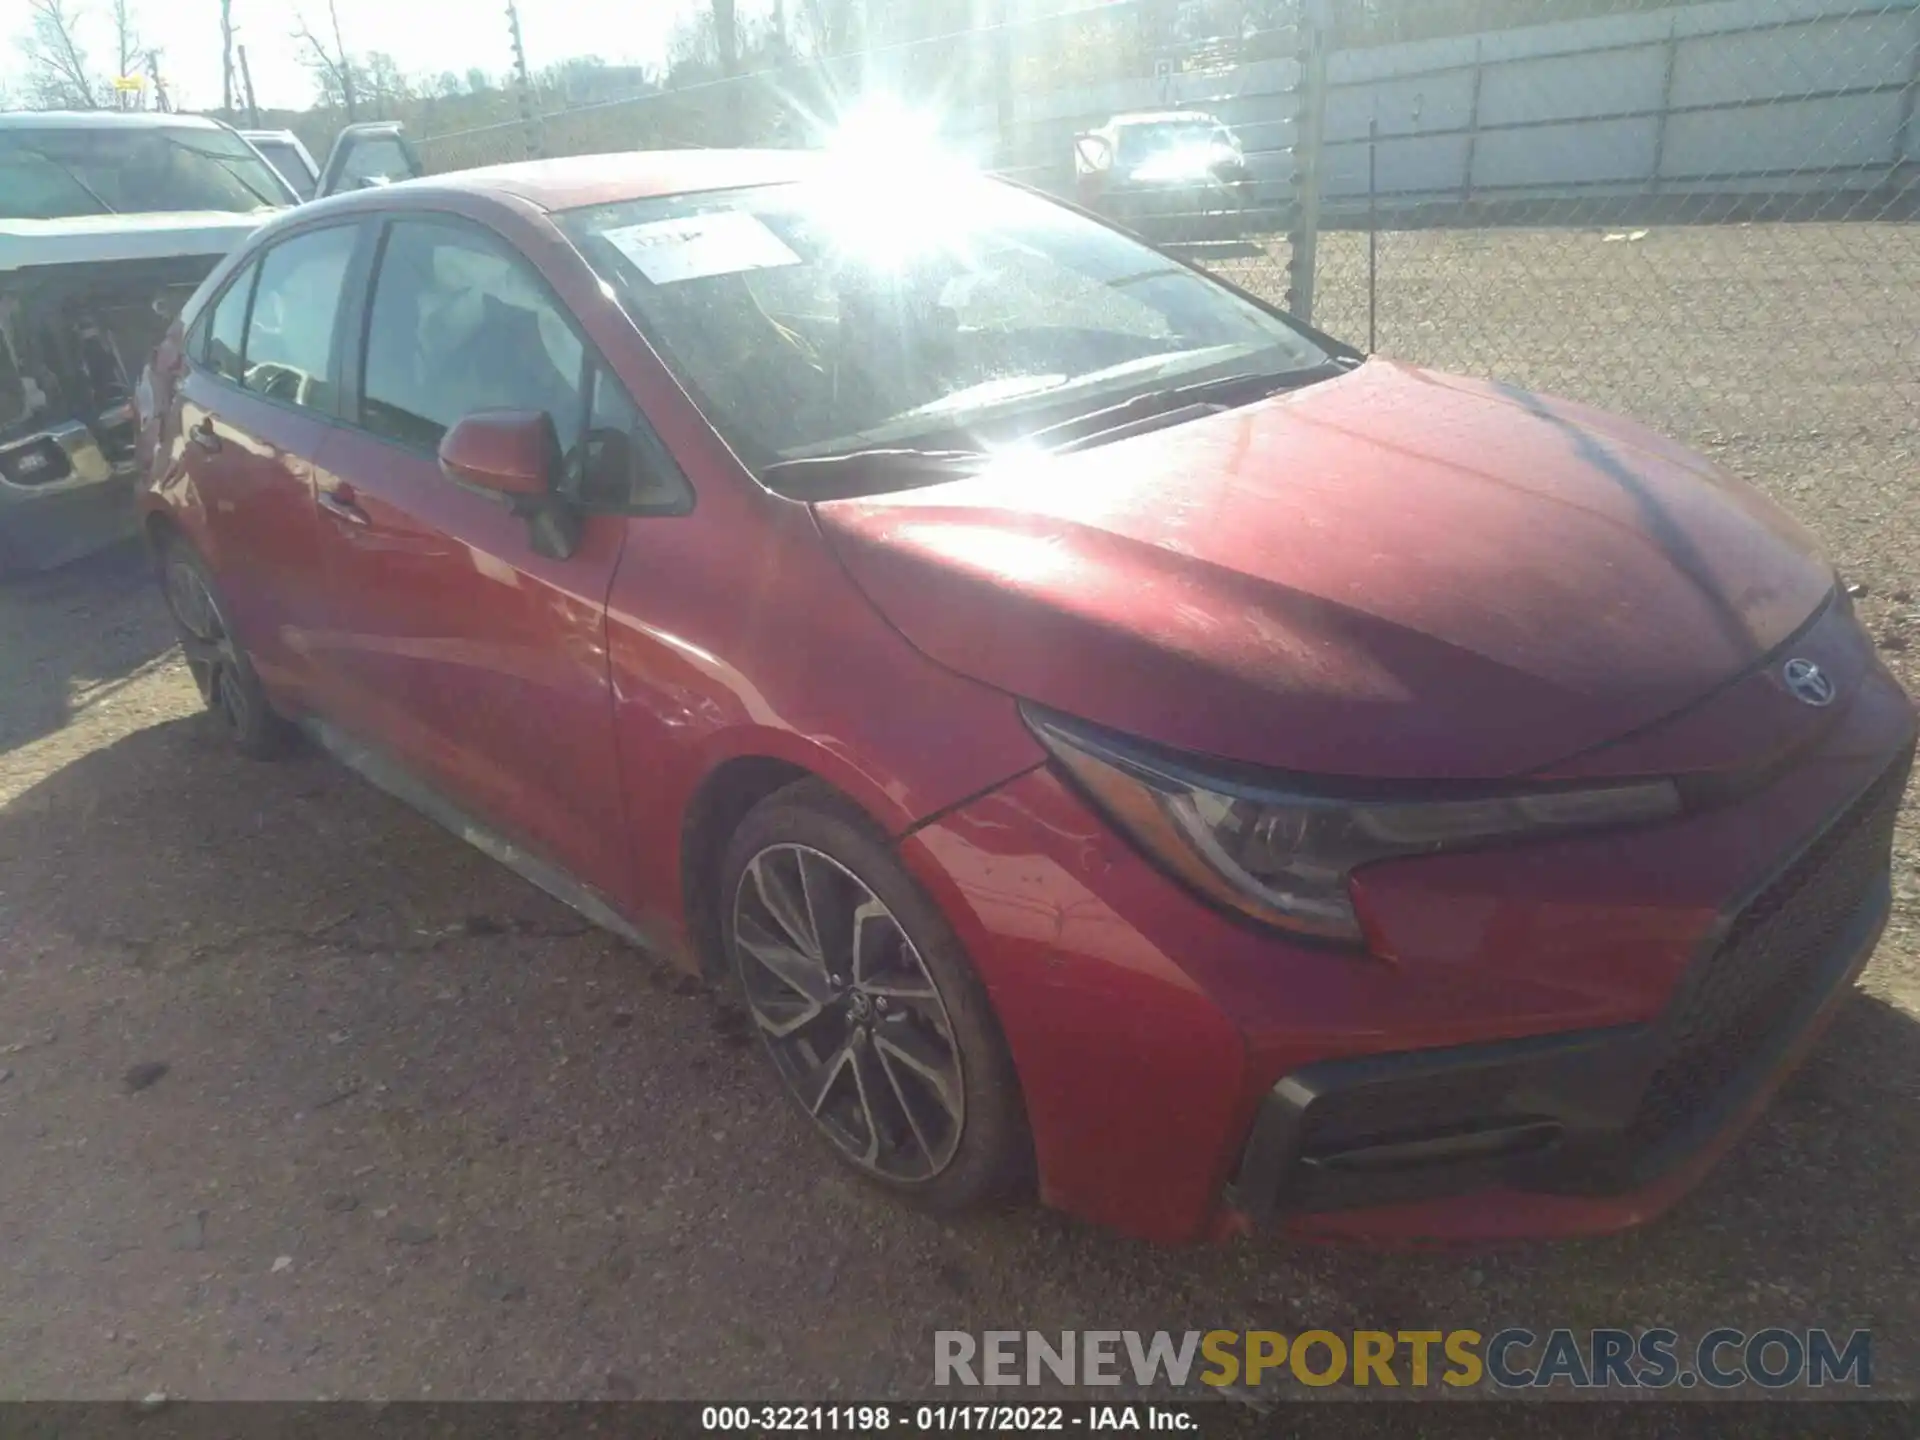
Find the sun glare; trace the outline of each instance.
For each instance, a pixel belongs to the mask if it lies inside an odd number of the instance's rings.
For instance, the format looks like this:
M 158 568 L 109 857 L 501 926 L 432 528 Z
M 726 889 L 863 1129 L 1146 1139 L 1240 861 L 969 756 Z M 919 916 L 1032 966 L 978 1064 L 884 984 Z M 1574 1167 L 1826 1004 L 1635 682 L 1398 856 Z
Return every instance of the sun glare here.
M 965 201 L 955 182 L 973 171 L 965 156 L 943 142 L 936 113 L 912 107 L 889 95 L 868 96 L 841 113 L 825 149 L 835 162 L 835 178 L 825 186 L 825 215 L 839 250 L 877 268 L 900 268 L 938 246 L 951 246 L 965 227 Z
M 938 120 L 932 113 L 906 105 L 896 97 L 882 94 L 863 98 L 840 115 L 827 147 L 832 154 L 847 161 L 866 164 L 894 164 L 922 166 L 942 151 Z

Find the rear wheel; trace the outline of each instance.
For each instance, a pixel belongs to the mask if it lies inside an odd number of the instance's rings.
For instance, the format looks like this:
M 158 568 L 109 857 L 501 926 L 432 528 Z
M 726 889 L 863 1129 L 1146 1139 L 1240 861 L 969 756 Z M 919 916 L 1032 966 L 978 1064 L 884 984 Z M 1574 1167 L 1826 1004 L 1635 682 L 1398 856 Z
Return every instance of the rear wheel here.
M 750 812 L 731 841 L 722 867 L 721 918 L 727 952 L 751 1018 L 790 1097 L 841 1160 L 869 1180 L 929 1208 L 952 1211 L 1003 1196 L 1018 1186 L 1030 1169 L 1030 1149 L 1015 1071 L 984 991 L 948 924 L 857 812 L 821 782 L 807 781 L 780 791 Z
M 234 635 L 213 582 L 202 561 L 184 541 L 174 536 L 164 542 L 161 557 L 163 590 L 188 667 L 204 702 L 236 749 L 254 758 L 273 758 L 287 752 L 295 736 L 294 728 L 274 712 L 248 656 Z

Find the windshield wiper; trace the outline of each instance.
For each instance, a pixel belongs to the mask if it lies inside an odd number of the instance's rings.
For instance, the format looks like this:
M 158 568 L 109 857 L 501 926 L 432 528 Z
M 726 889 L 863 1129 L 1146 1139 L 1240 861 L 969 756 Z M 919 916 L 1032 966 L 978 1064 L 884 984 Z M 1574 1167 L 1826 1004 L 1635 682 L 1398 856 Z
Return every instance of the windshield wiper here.
M 283 208 L 289 203 L 285 198 L 277 198 L 261 191 L 228 161 L 234 157 L 223 156 L 215 152 L 201 149 L 170 136 L 162 135 L 163 140 L 190 154 L 212 161 L 225 171 L 250 194 L 264 205 Z
M 1278 372 L 1246 372 L 1152 390 L 1021 436 L 1021 445 L 1060 454 L 1095 441 L 1163 422 L 1198 416 L 1250 403 L 1266 396 L 1347 373 L 1353 365 L 1342 357 L 1313 366 Z M 774 462 L 760 469 L 761 480 L 777 492 L 801 500 L 822 500 L 905 489 L 969 475 L 986 467 L 995 457 L 982 450 L 897 447 L 872 447 Z
M 1150 418 L 1199 409 L 1214 411 L 1245 405 L 1287 389 L 1297 388 L 1346 373 L 1352 367 L 1336 359 L 1317 365 L 1281 372 L 1245 372 L 1146 391 L 1119 402 L 1030 432 L 1026 440 L 1048 450 L 1065 449 Z
M 801 500 L 822 500 L 903 489 L 967 475 L 985 466 L 993 458 L 983 451 L 898 448 L 869 448 L 824 455 L 784 460 L 762 467 L 760 479 L 778 493 Z

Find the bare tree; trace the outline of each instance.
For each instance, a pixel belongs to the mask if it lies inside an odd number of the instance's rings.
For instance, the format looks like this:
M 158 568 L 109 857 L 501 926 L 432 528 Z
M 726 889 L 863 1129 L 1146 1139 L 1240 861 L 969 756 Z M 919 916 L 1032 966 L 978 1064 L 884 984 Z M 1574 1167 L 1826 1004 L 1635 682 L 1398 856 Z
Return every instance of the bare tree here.
M 722 75 L 731 76 L 737 73 L 739 60 L 739 34 L 736 10 L 736 0 L 712 0 L 714 31 Z
M 320 85 L 323 100 L 329 103 L 339 103 L 345 110 L 349 124 L 357 119 L 357 99 L 353 63 L 343 43 L 335 0 L 327 0 L 332 33 L 332 47 L 315 33 L 302 14 L 296 12 L 297 27 L 292 36 L 303 47 L 305 63 Z
M 78 41 L 76 27 L 83 13 L 77 4 L 70 5 L 67 0 L 28 0 L 29 26 L 20 48 L 26 65 L 28 90 L 35 104 L 43 108 L 97 109 L 100 105 L 99 92 L 85 51 Z
M 376 118 L 392 116 L 398 107 L 414 99 L 414 87 L 390 53 L 374 51 L 364 56 L 360 71 L 360 78 Z
M 857 23 L 855 0 L 800 0 L 800 8 L 812 49 L 816 54 L 827 55 L 839 54 L 853 48 Z
M 116 52 L 115 79 L 135 76 L 145 57 L 146 48 L 140 38 L 131 0 L 112 0 L 112 17 L 115 30 Z
M 233 111 L 234 39 L 231 10 L 233 0 L 220 0 L 220 23 L 223 54 L 222 77 L 222 109 L 224 114 L 231 115 Z

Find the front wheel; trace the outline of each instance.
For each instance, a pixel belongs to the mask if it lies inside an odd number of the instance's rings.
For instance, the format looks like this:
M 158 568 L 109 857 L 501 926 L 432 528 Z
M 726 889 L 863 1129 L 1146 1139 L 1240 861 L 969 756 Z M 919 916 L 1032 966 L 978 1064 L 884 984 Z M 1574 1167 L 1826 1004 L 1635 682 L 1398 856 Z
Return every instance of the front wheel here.
M 840 1159 L 863 1177 L 929 1208 L 950 1212 L 1004 1196 L 1025 1180 L 1031 1151 L 1015 1071 L 985 991 L 947 923 L 856 811 L 822 783 L 808 781 L 780 791 L 750 812 L 731 841 L 722 869 L 722 923 L 727 952 L 748 1010 L 787 1093 Z

